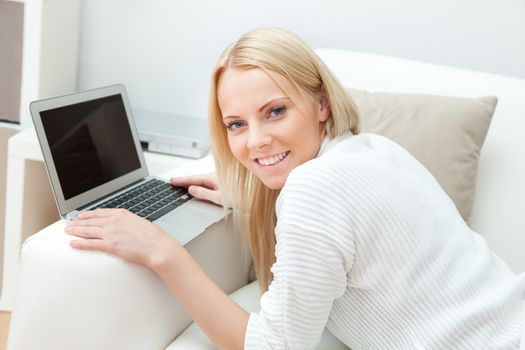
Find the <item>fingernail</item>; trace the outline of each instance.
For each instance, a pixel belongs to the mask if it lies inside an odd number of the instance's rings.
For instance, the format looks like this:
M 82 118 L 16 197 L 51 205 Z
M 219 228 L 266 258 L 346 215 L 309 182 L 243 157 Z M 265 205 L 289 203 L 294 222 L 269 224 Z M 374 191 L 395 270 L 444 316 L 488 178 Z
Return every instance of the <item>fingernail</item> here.
M 71 230 L 69 226 L 66 226 L 64 230 L 66 233 L 69 233 Z

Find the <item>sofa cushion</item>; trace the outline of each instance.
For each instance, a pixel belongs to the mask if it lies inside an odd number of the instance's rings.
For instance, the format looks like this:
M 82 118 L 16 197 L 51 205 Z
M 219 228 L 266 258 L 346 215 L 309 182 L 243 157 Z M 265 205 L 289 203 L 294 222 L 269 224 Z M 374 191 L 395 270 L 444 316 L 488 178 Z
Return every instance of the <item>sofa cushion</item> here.
M 497 102 L 497 97 L 481 97 L 476 99 L 416 94 L 385 93 L 348 89 L 361 114 L 361 131 L 376 133 L 392 139 L 407 150 L 430 171 L 453 201 L 466 222 L 470 218 L 474 196 L 479 154 L 489 127 Z

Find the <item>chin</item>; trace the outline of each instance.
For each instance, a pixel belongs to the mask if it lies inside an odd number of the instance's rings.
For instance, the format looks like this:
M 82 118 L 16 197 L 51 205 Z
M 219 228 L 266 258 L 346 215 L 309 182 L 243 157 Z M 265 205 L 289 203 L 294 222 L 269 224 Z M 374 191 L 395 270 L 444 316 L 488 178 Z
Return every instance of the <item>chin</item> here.
M 275 190 L 279 190 L 283 188 L 285 183 L 285 179 L 277 178 L 274 178 L 270 179 L 261 179 L 264 185 L 270 189 Z

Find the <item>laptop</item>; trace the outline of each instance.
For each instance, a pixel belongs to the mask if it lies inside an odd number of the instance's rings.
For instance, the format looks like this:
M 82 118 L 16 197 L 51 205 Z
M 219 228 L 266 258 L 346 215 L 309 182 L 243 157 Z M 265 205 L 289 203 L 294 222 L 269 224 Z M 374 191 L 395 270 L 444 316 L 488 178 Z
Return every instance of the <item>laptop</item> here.
M 192 240 L 212 224 L 224 218 L 224 208 L 194 198 L 183 188 L 178 188 L 158 178 L 149 175 L 143 154 L 124 85 L 113 85 L 92 90 L 37 101 L 30 103 L 30 110 L 54 195 L 61 217 L 70 220 L 74 220 L 79 212 L 102 208 L 124 208 L 154 223 L 176 239 L 183 245 Z

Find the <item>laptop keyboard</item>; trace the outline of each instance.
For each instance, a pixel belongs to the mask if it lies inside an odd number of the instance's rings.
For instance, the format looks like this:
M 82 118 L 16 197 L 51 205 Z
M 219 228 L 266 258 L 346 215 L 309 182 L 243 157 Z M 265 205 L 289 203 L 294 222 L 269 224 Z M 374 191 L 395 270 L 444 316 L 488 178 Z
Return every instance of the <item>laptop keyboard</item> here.
M 170 184 L 157 179 L 150 179 L 141 185 L 130 190 L 118 196 L 101 203 L 92 209 L 103 208 L 124 208 L 150 221 L 154 221 L 192 198 L 191 194 L 188 194 L 186 189 L 182 188 L 174 187 Z

